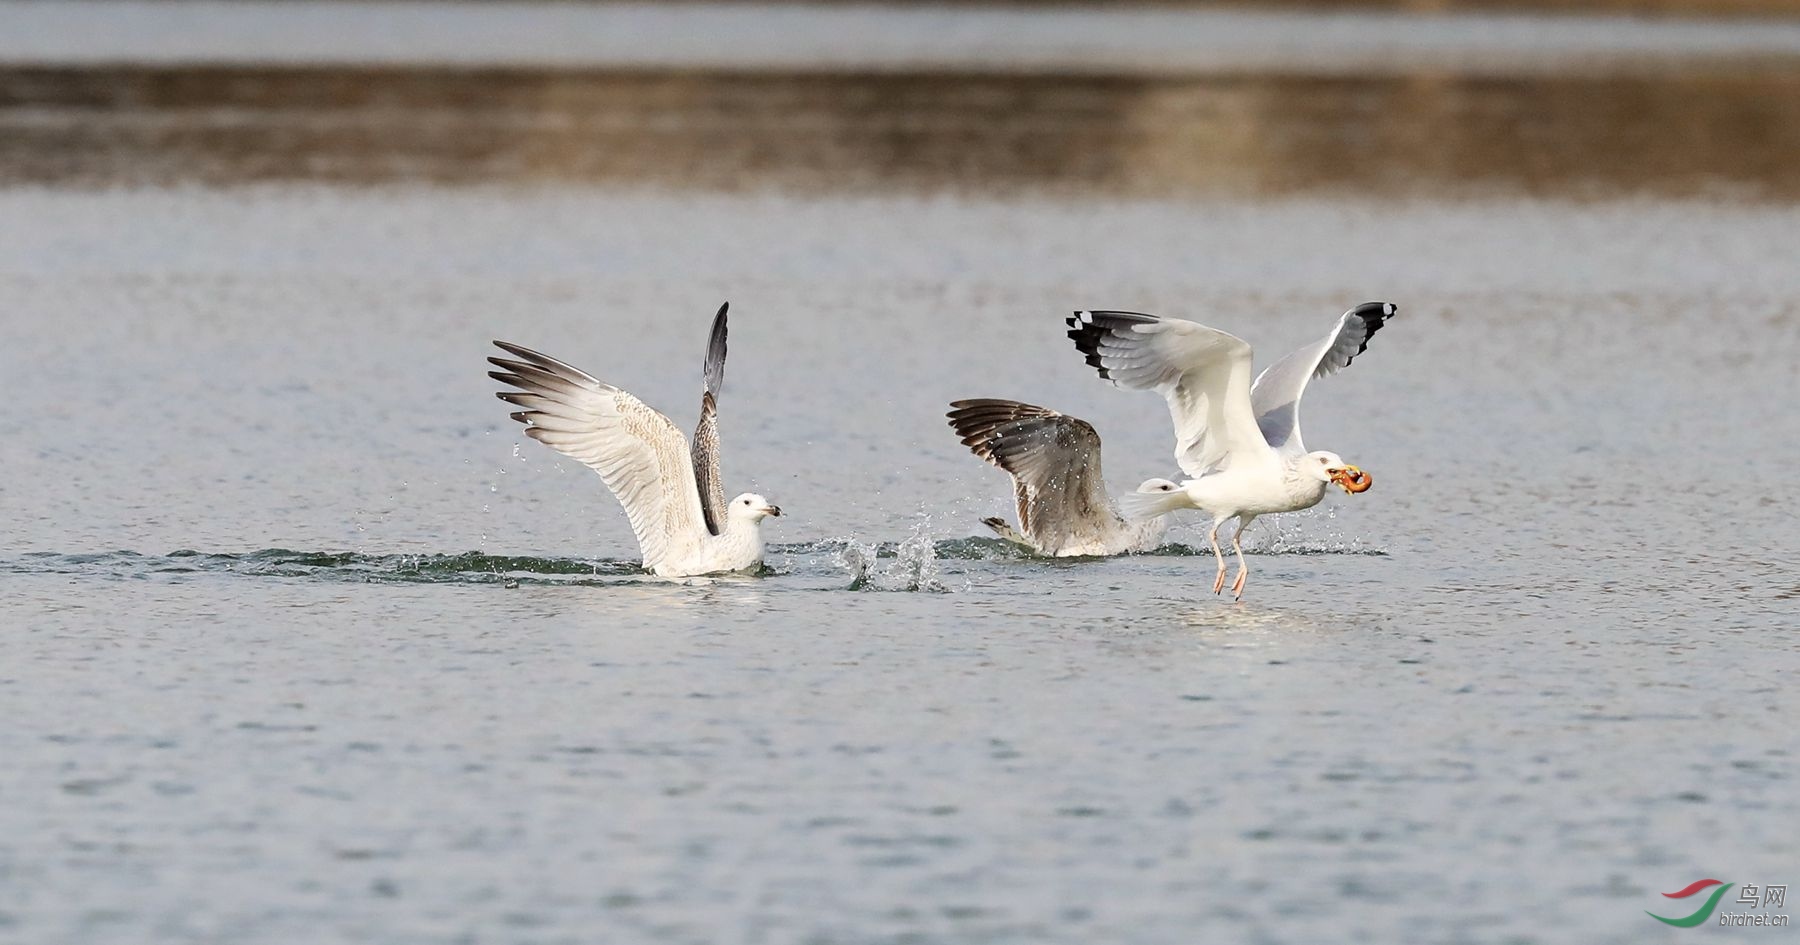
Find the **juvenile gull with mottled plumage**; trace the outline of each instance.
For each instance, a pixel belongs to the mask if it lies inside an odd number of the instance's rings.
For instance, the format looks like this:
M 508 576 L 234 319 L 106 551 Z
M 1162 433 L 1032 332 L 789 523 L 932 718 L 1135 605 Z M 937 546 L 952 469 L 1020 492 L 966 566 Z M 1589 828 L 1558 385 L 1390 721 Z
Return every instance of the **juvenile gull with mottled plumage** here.
M 496 397 L 522 408 L 510 416 L 526 425 L 525 434 L 594 469 L 623 506 L 641 549 L 644 567 L 661 576 L 675 577 L 746 570 L 761 563 L 763 552 L 760 522 L 781 512 L 760 495 L 745 493 L 725 503 L 719 467 L 720 445 L 716 401 L 722 386 L 727 334 L 727 305 L 722 305 L 714 318 L 705 363 L 701 415 L 692 448 L 672 421 L 634 396 L 547 355 L 508 342 L 493 342 L 520 360 L 490 357 L 489 362 L 503 370 L 489 372 L 489 376 L 516 389 L 496 393 Z
M 949 421 L 964 445 L 981 458 L 1008 473 L 1013 479 L 1019 523 L 1018 532 L 998 516 L 982 519 L 998 535 L 1041 554 L 1053 556 L 1100 556 L 1149 551 L 1161 546 L 1167 527 L 1167 516 L 1159 515 L 1143 521 L 1125 521 L 1105 490 L 1101 466 L 1101 444 L 1096 430 L 1086 421 L 1038 406 L 998 398 L 952 401 Z M 1173 493 L 1180 487 L 1167 479 L 1151 479 L 1138 486 L 1138 493 Z

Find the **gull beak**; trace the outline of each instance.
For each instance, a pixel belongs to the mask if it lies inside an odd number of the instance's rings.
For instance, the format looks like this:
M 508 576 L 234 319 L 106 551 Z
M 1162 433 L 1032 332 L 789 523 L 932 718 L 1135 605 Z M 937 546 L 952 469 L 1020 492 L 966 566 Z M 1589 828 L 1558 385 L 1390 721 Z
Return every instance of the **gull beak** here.
M 1331 481 L 1344 489 L 1346 493 L 1353 494 L 1367 491 L 1372 485 L 1372 477 L 1355 465 L 1347 465 L 1343 468 L 1329 471 Z
M 773 517 L 780 517 L 782 513 L 780 507 L 773 505 L 765 505 L 762 510 L 764 514 Z

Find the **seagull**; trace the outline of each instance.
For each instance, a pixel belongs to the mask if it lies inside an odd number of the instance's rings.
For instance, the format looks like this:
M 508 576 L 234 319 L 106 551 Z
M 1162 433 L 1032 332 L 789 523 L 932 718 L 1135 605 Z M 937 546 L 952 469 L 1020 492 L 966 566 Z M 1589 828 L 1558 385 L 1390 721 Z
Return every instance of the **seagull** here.
M 680 577 L 747 570 L 760 565 L 763 555 L 761 520 L 782 512 L 759 494 L 745 493 L 725 503 L 719 467 L 720 441 L 717 420 L 717 396 L 722 387 L 727 335 L 727 304 L 720 306 L 713 321 L 704 365 L 701 413 L 692 448 L 671 420 L 633 396 L 559 360 L 502 340 L 493 343 L 519 360 L 491 356 L 487 361 L 503 370 L 488 372 L 491 378 L 518 389 L 496 392 L 497 398 L 522 408 L 510 416 L 526 425 L 525 434 L 594 469 L 623 506 L 640 547 L 644 567 L 662 577 Z
M 999 536 L 1041 554 L 1057 557 L 1102 556 L 1152 551 L 1161 546 L 1169 522 L 1166 514 L 1134 522 L 1122 518 L 1105 490 L 1101 470 L 1100 439 L 1090 423 L 1043 407 L 1002 399 L 955 400 L 947 417 L 963 444 L 981 458 L 1012 475 L 1021 532 L 996 516 L 981 520 Z M 1149 479 L 1138 487 L 1138 494 L 1172 494 L 1181 488 L 1169 479 Z
M 1218 540 L 1219 527 L 1234 517 L 1239 522 L 1231 543 L 1239 566 L 1232 587 L 1234 598 L 1241 601 L 1248 570 L 1240 545 L 1244 530 L 1260 515 L 1306 510 L 1320 502 L 1329 486 L 1336 483 L 1348 493 L 1365 492 L 1373 483 L 1369 475 L 1331 451 L 1307 452 L 1297 422 L 1299 403 L 1310 379 L 1338 372 L 1366 349 L 1369 340 L 1397 310 L 1391 302 L 1364 302 L 1344 314 L 1325 337 L 1284 357 L 1251 381 L 1252 348 L 1233 335 L 1191 321 L 1123 311 L 1077 311 L 1066 320 L 1069 336 L 1102 378 L 1125 389 L 1155 390 L 1167 399 L 1176 434 L 1176 458 L 1190 478 L 1176 492 L 1128 495 L 1120 503 L 1128 519 L 1144 519 L 1188 507 L 1212 514 L 1210 540 L 1218 565 L 1214 594 L 1224 588 L 1226 565 Z

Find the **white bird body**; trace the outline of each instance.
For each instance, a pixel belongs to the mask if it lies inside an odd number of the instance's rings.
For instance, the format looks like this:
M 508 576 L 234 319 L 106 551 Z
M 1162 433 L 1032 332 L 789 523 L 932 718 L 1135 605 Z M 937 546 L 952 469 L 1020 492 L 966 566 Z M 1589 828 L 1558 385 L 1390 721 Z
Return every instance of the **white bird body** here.
M 760 518 L 728 514 L 726 526 L 719 535 L 687 533 L 685 541 L 672 545 L 654 565 L 646 564 L 656 575 L 664 577 L 682 577 L 745 571 L 759 567 L 764 557 L 764 541 L 761 533 Z
M 1392 303 L 1370 302 L 1344 313 L 1328 336 L 1281 359 L 1251 381 L 1251 347 L 1235 336 L 1189 321 L 1128 312 L 1080 310 L 1067 320 L 1070 337 L 1103 378 L 1123 388 L 1155 390 L 1167 400 L 1177 439 L 1175 456 L 1189 476 L 1175 493 L 1123 496 L 1119 504 L 1128 519 L 1161 516 L 1182 508 L 1205 510 L 1214 518 L 1209 536 L 1219 566 L 1214 591 L 1222 591 L 1226 567 L 1217 532 L 1228 519 L 1239 520 L 1232 544 L 1240 567 L 1232 589 L 1240 600 L 1248 569 L 1241 550 L 1241 535 L 1257 516 L 1297 511 L 1317 506 L 1333 482 L 1352 493 L 1365 491 L 1372 480 L 1360 470 L 1329 451 L 1306 452 L 1299 430 L 1298 407 L 1308 381 L 1346 367 L 1396 310 Z
M 1302 476 L 1292 465 L 1278 459 L 1272 464 L 1265 463 L 1236 465 L 1221 472 L 1182 482 L 1182 491 L 1195 508 L 1229 516 L 1244 514 L 1257 515 L 1299 511 L 1316 506 L 1323 499 L 1330 482 Z
M 1088 422 L 1042 407 L 998 398 L 954 401 L 947 417 L 961 440 L 977 456 L 1009 474 L 1013 480 L 1019 524 L 1018 531 L 998 517 L 982 519 L 998 535 L 1037 553 L 1054 557 L 1105 556 L 1152 551 L 1161 546 L 1168 527 L 1168 515 L 1159 513 L 1132 519 L 1121 516 L 1113 498 L 1106 493 L 1102 472 L 1100 438 Z M 1166 479 L 1151 479 L 1138 486 L 1137 495 L 1165 495 L 1177 493 L 1181 487 Z
M 490 376 L 517 389 L 495 395 L 522 408 L 511 416 L 526 425 L 525 434 L 594 469 L 623 506 L 640 547 L 644 567 L 662 577 L 681 577 L 748 570 L 761 564 L 764 548 L 760 527 L 761 519 L 781 512 L 759 495 L 746 493 L 724 503 L 720 486 L 716 399 L 723 377 L 726 307 L 716 314 L 706 360 L 701 421 L 692 447 L 671 420 L 628 393 L 547 355 L 502 341 L 494 343 L 520 360 L 488 358 L 504 371 L 489 372 Z

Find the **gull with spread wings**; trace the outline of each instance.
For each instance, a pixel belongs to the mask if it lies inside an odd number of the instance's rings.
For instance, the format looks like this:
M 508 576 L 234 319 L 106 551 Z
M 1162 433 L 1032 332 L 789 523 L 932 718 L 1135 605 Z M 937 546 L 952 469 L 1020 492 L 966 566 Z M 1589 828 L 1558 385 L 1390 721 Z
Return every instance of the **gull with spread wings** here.
M 521 408 L 510 416 L 526 425 L 525 434 L 594 469 L 624 508 L 640 546 L 644 567 L 660 576 L 677 577 L 747 570 L 760 564 L 764 552 L 759 523 L 767 516 L 780 516 L 780 509 L 759 495 L 746 493 L 726 503 L 719 469 L 720 445 L 716 401 L 722 386 L 727 334 L 727 305 L 721 305 L 713 321 L 704 367 L 701 415 L 691 447 L 675 423 L 631 394 L 547 355 L 508 342 L 493 342 L 518 360 L 490 356 L 489 362 L 502 370 L 489 372 L 489 376 L 516 389 L 497 392 L 496 397 Z
M 1231 590 L 1241 600 L 1248 569 L 1241 548 L 1242 533 L 1258 516 L 1307 509 L 1320 502 L 1329 486 L 1336 483 L 1348 493 L 1365 492 L 1373 482 L 1369 475 L 1330 451 L 1306 451 L 1299 432 L 1298 407 L 1309 380 L 1346 368 L 1397 309 L 1391 302 L 1366 302 L 1344 314 L 1325 337 L 1286 356 L 1252 380 L 1252 348 L 1234 335 L 1185 320 L 1121 311 L 1078 311 L 1067 319 L 1068 335 L 1101 377 L 1124 389 L 1154 390 L 1166 398 L 1177 436 L 1175 455 L 1188 476 L 1177 492 L 1125 495 L 1119 502 L 1128 519 L 1146 519 L 1186 508 L 1203 510 L 1213 516 L 1209 537 L 1218 565 L 1215 594 L 1225 587 L 1226 564 L 1218 539 L 1219 528 L 1233 517 L 1239 521 L 1231 542 L 1239 565 Z
M 1088 422 L 1046 408 L 1002 399 L 955 400 L 947 417 L 962 443 L 976 455 L 1008 473 L 1013 479 L 1019 523 L 1018 532 L 998 516 L 981 520 L 999 536 L 1041 554 L 1058 557 L 1111 555 L 1152 551 L 1161 546 L 1169 520 L 1165 514 L 1134 522 L 1122 518 L 1105 489 L 1102 473 L 1099 435 Z M 1137 487 L 1140 494 L 1176 493 L 1181 487 L 1167 479 L 1150 479 Z

